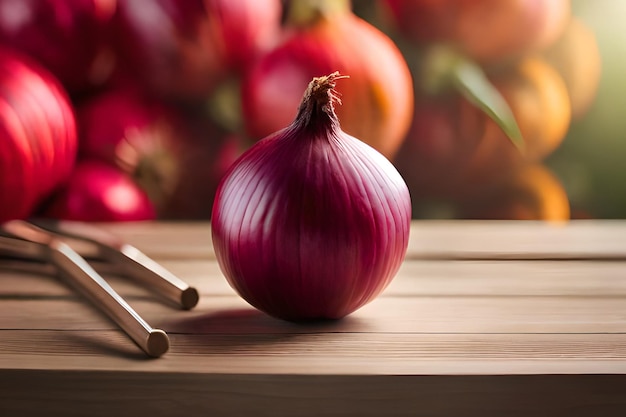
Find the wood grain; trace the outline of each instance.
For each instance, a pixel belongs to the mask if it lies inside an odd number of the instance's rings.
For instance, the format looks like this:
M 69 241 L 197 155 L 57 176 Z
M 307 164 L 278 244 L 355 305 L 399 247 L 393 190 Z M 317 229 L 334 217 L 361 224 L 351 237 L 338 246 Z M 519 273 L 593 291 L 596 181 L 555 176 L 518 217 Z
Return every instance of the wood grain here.
M 391 296 L 493 295 L 514 296 L 530 295 L 545 296 L 598 296 L 602 295 L 613 296 L 626 295 L 626 283 L 623 263 L 610 261 L 559 261 L 478 260 L 470 261 L 448 260 L 406 260 L 390 285 L 383 293 L 382 297 Z M 72 292 L 56 279 L 50 268 L 35 267 L 23 262 L 13 263 L 8 271 L 0 259 L 0 298 L 52 296 L 72 296 Z M 181 278 L 198 289 L 200 293 L 208 297 L 234 294 L 215 261 L 205 260 L 162 260 L 161 264 Z M 106 278 L 118 292 L 127 297 L 146 297 L 150 293 L 128 279 L 111 274 L 105 274 Z
M 143 250 L 200 291 L 201 301 L 193 311 L 182 311 L 164 303 L 150 291 L 99 266 L 113 287 L 152 325 L 168 331 L 172 347 L 165 357 L 150 361 L 120 330 L 59 280 L 48 266 L 0 259 L 0 416 L 44 415 L 239 415 L 296 416 L 343 415 L 376 416 L 397 415 L 566 416 L 585 415 L 626 416 L 626 221 L 584 222 L 561 224 L 493 222 L 414 222 L 409 252 L 396 278 L 380 297 L 341 321 L 299 324 L 280 321 L 255 310 L 233 292 L 220 271 L 210 245 L 210 226 L 206 223 L 144 223 L 103 225 Z
M 423 220 L 412 223 L 407 259 L 587 259 L 626 260 L 626 222 L 616 220 L 594 221 L 581 220 L 567 223 L 496 221 L 449 221 Z M 141 248 L 150 255 L 163 259 L 201 259 L 214 257 L 209 223 L 160 223 L 140 222 L 127 224 L 107 224 L 103 227 Z M 162 240 L 167 235 L 167 241 Z
M 311 332 L 271 333 L 253 332 L 247 333 L 171 334 L 172 348 L 164 358 L 158 361 L 142 360 L 145 356 L 118 330 L 105 330 L 94 332 L 89 330 L 56 332 L 48 330 L 12 330 L 3 332 L 2 354 L 0 360 L 1 369 L 92 370 L 114 370 L 120 372 L 131 369 L 138 372 L 168 372 L 238 374 L 363 375 L 381 374 L 394 375 L 462 374 L 491 375 L 556 373 L 563 374 L 622 374 L 626 372 L 626 334 L 455 334 Z M 29 360 L 20 364 L 19 358 L 27 355 Z
M 464 297 L 381 297 L 343 320 L 329 323 L 293 324 L 274 319 L 258 312 L 236 296 L 223 296 L 203 299 L 193 311 L 179 311 L 152 299 L 130 299 L 130 303 L 151 325 L 173 333 L 230 333 L 255 331 L 277 333 L 331 331 L 335 332 L 454 333 L 626 333 L 626 303 L 619 297 L 502 297 L 485 295 Z M 0 318 L 0 329 L 13 330 L 25 328 L 44 330 L 64 330 L 81 329 L 100 330 L 116 328 L 94 308 L 79 299 L 55 298 L 51 299 L 8 299 L 2 301 L 2 314 Z

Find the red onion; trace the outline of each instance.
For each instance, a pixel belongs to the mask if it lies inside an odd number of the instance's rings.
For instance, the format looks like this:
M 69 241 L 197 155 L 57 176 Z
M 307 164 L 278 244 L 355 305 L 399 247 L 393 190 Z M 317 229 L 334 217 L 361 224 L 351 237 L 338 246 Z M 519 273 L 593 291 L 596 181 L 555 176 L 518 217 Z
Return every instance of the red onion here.
M 158 102 L 147 98 L 132 88 L 112 90 L 95 97 L 78 108 L 78 119 L 81 136 L 80 153 L 83 157 L 97 159 L 118 167 L 130 175 L 140 187 L 147 191 L 152 201 L 159 207 L 169 198 L 179 182 L 181 168 L 183 164 L 180 160 L 185 140 L 181 125 L 173 110 Z
M 164 103 L 148 98 L 132 88 L 128 87 L 109 91 L 86 102 L 77 110 L 81 136 L 81 153 L 83 157 L 101 160 L 119 168 L 129 174 L 138 185 L 147 192 L 161 218 L 209 218 L 215 190 L 224 171 L 218 171 L 218 163 L 230 164 L 235 158 L 231 155 L 237 150 L 229 150 L 219 132 L 202 117 L 190 113 L 186 114 Z
M 110 20 L 115 10 L 116 0 L 0 0 L 0 41 L 33 57 L 57 77 L 69 91 L 74 92 L 102 84 L 111 74 L 115 61 L 113 52 L 107 41 Z
M 240 72 L 245 71 L 261 52 L 272 46 L 279 34 L 282 6 L 280 0 L 204 0 L 211 30 L 207 31 L 211 48 L 222 52 L 221 60 L 226 63 L 228 67 Z
M 219 59 L 219 52 L 208 48 L 206 37 L 202 33 L 207 21 L 206 11 L 202 0 L 154 0 L 150 1 L 118 0 L 118 7 L 114 22 L 116 35 L 115 41 L 119 54 L 123 61 L 120 65 L 137 79 L 139 83 L 152 93 L 178 99 L 198 98 L 207 94 L 216 82 L 216 78 L 224 71 L 224 65 Z
M 160 213 L 161 218 L 174 219 L 210 219 L 215 194 L 219 182 L 228 168 L 241 153 L 244 145 L 238 136 L 226 135 L 215 127 L 209 120 L 201 116 L 195 117 L 187 116 L 184 121 L 188 132 L 183 134 L 178 132 L 179 147 L 177 152 L 170 154 L 172 161 L 178 168 L 178 180 L 175 188 Z
M 292 321 L 341 318 L 374 299 L 390 282 L 400 266 L 407 248 L 411 215 L 411 203 L 408 188 L 400 175 L 387 159 L 368 145 L 342 131 L 334 110 L 337 94 L 334 89 L 339 73 L 313 79 L 301 102 L 296 119 L 288 127 L 261 140 L 245 152 L 231 167 L 218 188 L 212 215 L 212 237 L 219 264 L 230 285 L 253 306 L 276 317 Z
M 61 191 L 55 195 L 44 213 L 45 216 L 60 219 L 80 221 L 97 221 L 102 222 L 151 220 L 155 218 L 155 210 L 147 195 L 124 173 L 116 168 L 99 161 L 83 160 L 78 163 L 69 181 Z
M 271 44 L 279 31 L 282 6 L 280 0 L 154 0 L 147 2 L 132 0 L 120 0 L 116 17 L 117 41 L 118 49 L 129 72 L 152 93 L 183 101 L 203 99 L 218 83 L 232 72 L 242 73 L 259 53 Z
M 28 58 L 16 52 L 0 48 L 0 138 L 0 202 L 0 221 L 15 218 L 25 218 L 32 214 L 38 204 L 68 177 L 73 167 L 77 149 L 77 138 L 75 121 L 68 97 L 54 77 Z
M 88 157 L 116 163 L 127 159 L 122 157 L 123 147 L 130 145 L 139 152 L 148 147 L 153 147 L 151 135 L 158 135 L 162 137 L 173 128 L 173 115 L 158 101 L 146 99 L 138 90 L 128 86 L 124 86 L 106 92 L 80 104 L 77 109 L 78 124 L 81 136 L 80 151 L 81 155 Z
M 372 146 L 388 158 L 394 157 L 410 126 L 413 107 L 413 86 L 411 74 L 402 54 L 392 40 L 371 24 L 357 17 L 350 9 L 350 2 L 346 0 L 332 0 L 300 1 L 289 1 L 291 9 L 288 31 L 282 42 L 260 58 L 244 77 L 241 90 L 242 106 L 246 131 L 253 139 L 260 139 L 289 124 L 294 117 L 304 89 L 313 76 L 337 71 L 351 75 L 351 82 L 341 92 L 346 104 L 336 110 L 345 131 Z

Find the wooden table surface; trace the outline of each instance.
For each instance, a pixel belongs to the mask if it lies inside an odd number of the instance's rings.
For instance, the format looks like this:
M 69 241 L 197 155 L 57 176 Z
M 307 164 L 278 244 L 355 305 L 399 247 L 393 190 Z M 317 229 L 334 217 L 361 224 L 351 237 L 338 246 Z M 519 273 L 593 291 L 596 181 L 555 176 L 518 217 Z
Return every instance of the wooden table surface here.
M 626 415 L 626 221 L 576 221 L 568 223 L 414 221 L 407 258 L 395 280 L 379 298 L 346 318 L 337 322 L 300 325 L 272 319 L 249 306 L 233 292 L 220 272 L 212 251 L 209 223 L 144 223 L 106 225 L 201 291 L 201 301 L 193 311 L 179 311 L 156 298 L 149 292 L 118 277 L 106 276 L 110 283 L 152 326 L 164 329 L 170 335 L 171 349 L 163 358 L 149 359 L 111 322 L 52 276 L 37 271 L 28 264 L 0 260 L 0 416 L 48 415 L 87 416 L 147 415 L 324 416 L 478 415 L 483 416 L 584 415 L 597 416 Z

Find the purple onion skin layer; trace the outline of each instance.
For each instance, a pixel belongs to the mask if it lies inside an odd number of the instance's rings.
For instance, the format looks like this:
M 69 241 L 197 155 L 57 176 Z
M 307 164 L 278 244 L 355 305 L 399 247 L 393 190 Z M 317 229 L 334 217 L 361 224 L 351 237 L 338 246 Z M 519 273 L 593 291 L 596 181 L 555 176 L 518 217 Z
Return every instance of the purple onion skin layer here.
M 411 203 L 408 189 L 403 179 L 392 164 L 375 149 L 342 131 L 333 109 L 335 80 L 338 74 L 314 80 L 329 80 L 331 86 L 312 95 L 310 84 L 295 121 L 288 127 L 265 138 L 252 147 L 235 162 L 222 180 L 217 192 L 212 214 L 212 238 L 218 262 L 229 283 L 248 303 L 272 316 L 291 321 L 337 319 L 346 316 L 375 298 L 392 281 L 404 258 L 408 244 L 411 214 Z

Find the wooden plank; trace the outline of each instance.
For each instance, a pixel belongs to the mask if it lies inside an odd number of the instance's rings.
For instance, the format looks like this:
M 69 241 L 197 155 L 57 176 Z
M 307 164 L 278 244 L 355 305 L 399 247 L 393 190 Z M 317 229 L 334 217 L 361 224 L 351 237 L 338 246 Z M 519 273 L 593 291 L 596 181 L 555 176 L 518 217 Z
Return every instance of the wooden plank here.
M 63 281 L 58 278 L 55 269 L 21 261 L 13 261 L 8 267 L 0 263 L 0 298 L 12 298 L 71 297 L 76 295 Z M 195 286 L 200 291 L 207 295 L 229 295 L 233 293 L 215 261 L 175 260 L 167 260 L 159 263 L 165 267 L 189 284 Z M 111 273 L 112 267 L 101 267 L 102 264 L 95 264 L 96 268 L 114 288 L 124 297 L 152 297 L 149 287 L 145 287 L 129 278 Z
M 545 296 L 467 296 L 381 297 L 342 320 L 307 324 L 294 324 L 271 318 L 251 307 L 238 296 L 204 297 L 194 311 L 180 311 L 151 299 L 130 299 L 129 303 L 152 325 L 173 333 L 192 333 L 203 334 L 226 333 L 267 333 L 276 334 L 326 332 L 391 333 L 626 333 L 626 305 L 622 297 L 601 296 L 577 297 Z M 46 299 L 5 299 L 2 303 L 0 318 L 0 329 L 47 329 L 56 330 L 89 329 L 94 331 L 116 328 L 95 309 L 80 300 L 60 298 Z
M 407 257 L 411 259 L 544 259 L 626 259 L 626 222 L 606 220 L 579 220 L 563 223 L 499 221 L 453 221 L 413 220 Z M 102 226 L 134 244 L 152 256 L 163 259 L 205 259 L 213 257 L 213 253 L 209 223 L 142 222 L 138 223 L 108 224 Z
M 196 333 L 226 332 L 230 331 L 241 332 L 250 326 L 254 328 L 261 327 L 263 332 L 300 332 L 328 331 L 335 332 L 471 333 L 566 333 L 597 332 L 626 333 L 626 304 L 621 297 L 494 297 L 487 296 L 455 297 L 428 297 L 381 297 L 341 321 L 304 326 L 267 318 L 253 310 L 237 297 L 217 297 L 211 300 L 205 300 L 198 310 L 185 315 L 160 311 L 152 311 L 153 305 L 143 305 L 138 308 L 156 324 L 171 332 Z
M 0 264 L 0 415 L 82 415 L 179 415 L 183 413 L 215 415 L 427 415 L 626 415 L 626 283 L 622 259 L 626 241 L 626 222 L 574 222 L 564 225 L 531 223 L 415 222 L 409 255 L 395 280 L 380 298 L 341 321 L 301 325 L 273 319 L 249 306 L 230 289 L 212 256 L 208 223 L 141 223 L 110 226 L 201 291 L 202 300 L 195 310 L 187 312 L 174 309 L 146 291 L 112 275 L 107 278 L 150 324 L 168 331 L 173 345 L 165 357 L 152 361 L 102 315 L 48 275 Z M 583 259 L 612 259 L 608 262 L 572 260 Z
M 210 225 L 208 222 L 130 222 L 103 224 L 97 225 L 122 238 L 129 243 L 134 245 L 147 254 L 152 257 L 160 259 L 214 259 Z
M 334 333 L 330 332 L 278 334 L 255 333 L 247 334 L 171 334 L 172 343 L 170 353 L 158 360 L 150 360 L 120 332 L 112 330 L 94 331 L 5 330 L 0 332 L 2 339 L 0 361 L 0 369 L 67 370 L 95 370 L 179 373 L 248 374 L 364 375 L 382 374 L 393 375 L 450 375 L 461 374 L 482 375 L 580 373 L 626 374 L 626 334 L 458 334 Z
M 626 296 L 625 263 L 609 261 L 514 261 L 406 260 L 397 275 L 381 296 L 456 296 L 463 295 L 546 296 Z M 0 269 L 0 298 L 71 297 L 74 293 L 53 276 L 51 272 L 36 274 L 28 264 L 21 263 L 10 270 Z M 181 278 L 198 289 L 202 297 L 226 296 L 234 294 L 215 261 L 201 260 L 165 260 L 160 263 Z M 112 286 L 125 297 L 136 298 L 149 298 L 152 294 L 128 279 L 110 274 L 104 274 Z
M 537 296 L 571 297 L 602 296 L 617 297 L 626 295 L 625 264 L 620 262 L 580 261 L 461 261 L 457 260 L 423 261 L 405 261 L 396 277 L 382 296 Z
M 521 221 L 416 221 L 412 224 L 410 243 L 407 257 L 411 259 L 569 259 L 589 259 L 626 260 L 626 221 L 591 221 L 579 220 L 564 223 Z
M 493 331 L 556 331 L 561 325 L 563 331 L 625 331 L 624 320 L 619 319 L 626 307 L 621 301 L 626 289 L 622 264 L 614 262 L 516 262 L 415 261 L 405 263 L 399 275 L 381 297 L 349 318 L 348 322 L 367 322 L 371 331 L 419 332 L 432 331 L 452 332 L 459 331 L 483 331 L 493 325 Z M 181 312 L 161 303 L 160 299 L 149 292 L 115 277 L 109 277 L 113 286 L 149 321 L 173 331 L 194 331 L 193 323 L 210 323 L 208 329 L 215 328 L 215 322 L 224 321 L 234 324 L 257 323 L 253 309 L 237 297 L 221 275 L 215 263 L 205 262 L 167 261 L 165 265 L 198 287 L 202 294 L 201 304 L 193 312 Z M 63 285 L 46 276 L 2 272 L 0 279 L 0 328 L 23 328 L 25 323 L 39 329 L 95 328 L 113 328 L 108 321 Z M 236 312 L 243 312 L 244 320 L 238 320 Z M 288 327 L 280 331 L 290 331 Z
M 125 372 L 89 372 L 47 373 L 24 371 L 11 371 L 0 382 L 0 403 L 5 415 L 16 416 L 47 415 L 78 416 L 129 416 L 148 415 L 153 417 L 177 415 L 237 416 L 284 416 L 293 417 L 316 416 L 509 416 L 513 417 L 540 416 L 575 416 L 600 415 L 604 417 L 622 416 L 626 407 L 625 380 L 622 375 L 513 375 L 494 377 L 460 375 L 448 376 L 397 376 L 385 375 L 357 376 L 321 376 L 313 378 L 297 374 L 267 375 L 171 374 Z
M 47 295 L 54 296 L 68 296 L 73 294 L 56 276 L 55 270 L 48 265 L 37 264 L 21 261 L 0 261 L 0 297 L 26 297 L 30 296 L 39 297 Z M 218 293 L 224 295 L 233 293 L 215 261 L 203 260 L 163 260 L 161 264 L 189 284 L 195 286 L 202 292 L 214 294 Z M 124 296 L 147 296 L 149 292 L 141 288 L 141 286 L 130 278 L 122 277 L 109 272 L 115 268 L 105 266 L 101 263 L 91 263 L 101 273 L 118 292 Z

